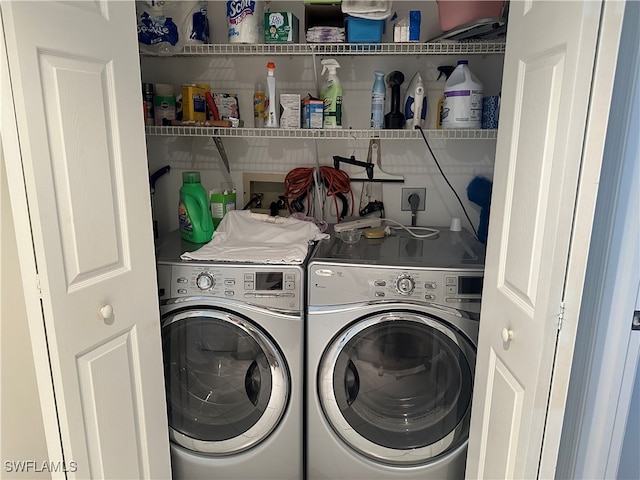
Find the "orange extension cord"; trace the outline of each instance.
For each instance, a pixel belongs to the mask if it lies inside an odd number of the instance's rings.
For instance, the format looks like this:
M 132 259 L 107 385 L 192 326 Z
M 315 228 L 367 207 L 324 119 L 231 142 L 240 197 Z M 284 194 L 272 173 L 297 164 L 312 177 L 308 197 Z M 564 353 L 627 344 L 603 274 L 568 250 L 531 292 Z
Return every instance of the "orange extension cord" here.
M 284 194 L 287 200 L 294 200 L 299 198 L 306 194 L 307 202 L 307 212 L 310 211 L 314 180 L 313 175 L 315 168 L 309 167 L 300 167 L 292 170 L 285 176 L 285 190 Z M 326 197 L 333 196 L 336 212 L 337 219 L 336 223 L 339 223 L 340 210 L 338 204 L 336 194 L 340 193 L 345 194 L 350 194 L 351 200 L 351 215 L 353 215 L 353 209 L 354 199 L 350 184 L 350 179 L 347 173 L 329 166 L 320 166 L 320 172 L 321 180 L 326 188 Z

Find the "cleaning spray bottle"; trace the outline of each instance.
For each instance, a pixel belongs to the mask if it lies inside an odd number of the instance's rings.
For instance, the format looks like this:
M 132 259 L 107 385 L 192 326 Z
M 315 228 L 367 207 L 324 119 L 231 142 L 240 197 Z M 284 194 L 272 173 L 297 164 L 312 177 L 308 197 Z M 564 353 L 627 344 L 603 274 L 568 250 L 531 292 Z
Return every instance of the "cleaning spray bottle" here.
M 374 71 L 374 82 L 372 87 L 371 102 L 371 122 L 370 127 L 374 129 L 380 129 L 384 128 L 384 112 L 385 102 L 386 86 L 384 80 L 384 72 L 378 71 Z
M 278 128 L 279 124 L 278 119 L 278 101 L 276 95 L 275 62 L 268 62 L 267 67 L 267 76 L 266 80 L 267 86 L 267 90 L 264 109 L 265 109 L 265 122 L 264 126 L 268 128 Z
M 436 116 L 436 129 L 442 129 L 442 111 L 444 103 L 444 93 L 440 98 L 437 105 Z M 455 68 L 454 66 L 441 66 L 437 68 L 440 73 L 437 79 L 438 80 L 442 77 L 443 73 L 445 76 L 445 83 L 447 79 L 448 80 L 451 74 Z
M 335 59 L 328 59 L 320 61 L 323 67 L 322 71 L 322 75 L 327 74 L 325 81 L 321 89 L 320 97 L 323 101 L 323 106 L 324 128 L 342 128 L 342 87 L 339 79 L 337 75 L 337 70 L 340 66 Z

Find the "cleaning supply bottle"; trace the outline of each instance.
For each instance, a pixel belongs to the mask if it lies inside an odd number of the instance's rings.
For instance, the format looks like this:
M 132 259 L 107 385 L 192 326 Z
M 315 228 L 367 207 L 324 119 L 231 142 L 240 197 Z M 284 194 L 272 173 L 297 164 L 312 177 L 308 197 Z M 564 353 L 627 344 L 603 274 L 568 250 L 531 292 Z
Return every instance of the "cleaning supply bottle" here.
M 265 101 L 265 127 L 272 128 L 278 128 L 279 124 L 278 119 L 278 101 L 276 95 L 276 87 L 275 66 L 275 62 L 267 62 L 267 77 L 266 81 L 267 85 L 267 91 Z
M 328 59 L 320 61 L 323 67 L 322 71 L 322 75 L 327 74 L 324 84 L 321 89 L 320 96 L 323 101 L 323 110 L 324 128 L 342 128 L 342 87 L 339 79 L 337 75 L 337 70 L 340 66 L 335 59 Z
M 178 217 L 180 234 L 183 239 L 195 243 L 206 243 L 211 240 L 214 230 L 213 224 L 208 202 L 207 193 L 200 182 L 200 172 L 189 171 L 182 174 L 183 184 L 179 192 L 179 196 Z
M 264 88 L 264 84 L 261 82 L 256 82 L 253 98 L 254 120 L 254 128 L 260 128 L 264 127 L 265 123 L 265 102 L 266 100 Z
M 384 72 L 378 71 L 374 71 L 374 80 L 371 97 L 371 128 L 376 129 L 384 129 L 384 112 L 386 88 L 384 80 Z
M 444 93 L 440 98 L 437 105 L 436 116 L 436 129 L 442 129 L 442 111 L 444 103 Z M 445 82 L 446 82 L 456 67 L 452 66 L 441 66 L 437 68 L 440 73 L 437 79 L 438 81 L 445 74 Z
M 459 60 L 457 66 L 445 84 L 444 97 L 444 101 L 442 113 L 442 129 L 481 129 L 482 113 L 483 85 L 469 69 L 467 60 Z
M 232 183 L 223 182 L 220 189 L 215 189 L 210 191 L 211 213 L 214 229 L 217 229 L 220 223 L 228 211 L 235 210 L 236 208 L 236 190 Z

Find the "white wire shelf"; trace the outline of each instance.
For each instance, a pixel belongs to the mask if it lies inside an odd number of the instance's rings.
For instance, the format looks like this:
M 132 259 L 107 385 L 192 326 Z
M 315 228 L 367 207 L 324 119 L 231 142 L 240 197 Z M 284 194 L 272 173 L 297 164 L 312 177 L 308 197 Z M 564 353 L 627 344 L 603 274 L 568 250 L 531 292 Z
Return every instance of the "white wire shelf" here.
M 363 129 L 296 129 L 209 127 L 190 126 L 146 126 L 146 134 L 152 136 L 179 136 L 253 138 L 323 139 L 368 139 L 377 138 L 389 140 L 404 140 L 423 139 L 419 130 L 385 130 Z M 427 139 L 438 140 L 492 140 L 497 138 L 497 129 L 452 129 L 446 130 L 422 129 Z
M 415 43 L 346 43 L 270 44 L 204 44 L 184 46 L 182 51 L 169 53 L 156 53 L 140 52 L 144 56 L 172 57 L 176 56 L 249 55 L 334 55 L 446 55 L 469 54 L 501 54 L 505 52 L 505 42 L 487 42 L 471 41 L 469 42 Z

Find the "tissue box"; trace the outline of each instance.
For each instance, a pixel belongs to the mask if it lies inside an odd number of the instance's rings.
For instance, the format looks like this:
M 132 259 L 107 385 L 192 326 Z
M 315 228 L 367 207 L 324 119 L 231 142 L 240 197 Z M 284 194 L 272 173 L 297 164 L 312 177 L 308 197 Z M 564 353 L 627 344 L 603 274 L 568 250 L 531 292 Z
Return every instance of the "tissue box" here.
M 345 22 L 347 27 L 347 34 L 348 42 L 353 43 L 380 43 L 382 40 L 382 36 L 384 25 L 384 20 L 374 20 L 355 17 L 347 15 L 345 18 Z
M 300 128 L 300 94 L 280 94 L 280 128 Z
M 297 43 L 299 40 L 299 20 L 292 12 L 268 12 L 264 14 L 264 34 L 266 43 Z
M 409 36 L 408 40 L 411 42 L 419 42 L 420 40 L 421 16 L 421 12 L 413 10 L 409 12 Z
M 394 24 L 393 41 L 396 42 L 420 42 L 421 12 L 413 10 L 409 12 L 409 17 L 400 19 Z

